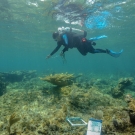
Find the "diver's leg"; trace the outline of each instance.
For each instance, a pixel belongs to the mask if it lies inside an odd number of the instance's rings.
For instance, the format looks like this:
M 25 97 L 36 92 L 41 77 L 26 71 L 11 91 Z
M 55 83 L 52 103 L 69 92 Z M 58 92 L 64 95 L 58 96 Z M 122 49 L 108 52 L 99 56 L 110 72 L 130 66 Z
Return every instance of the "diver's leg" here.
M 107 51 L 102 49 L 96 49 L 91 45 L 89 45 L 88 48 L 89 53 L 94 53 L 92 54 L 99 53 L 107 53 Z
M 107 53 L 107 51 L 102 49 L 94 49 L 94 53 Z
M 94 53 L 92 54 L 99 53 L 106 53 L 114 57 L 119 57 L 123 51 L 122 49 L 120 52 L 115 52 L 111 50 L 107 49 L 106 50 L 100 49 L 96 49 L 92 47 L 94 46 L 90 45 L 89 44 L 89 49 L 88 49 L 90 53 Z
M 84 56 L 87 54 L 84 50 L 83 48 L 79 47 L 77 47 L 77 50 Z
M 79 43 L 78 45 L 77 43 L 77 48 L 80 53 L 84 56 L 86 55 L 88 51 L 83 43 Z

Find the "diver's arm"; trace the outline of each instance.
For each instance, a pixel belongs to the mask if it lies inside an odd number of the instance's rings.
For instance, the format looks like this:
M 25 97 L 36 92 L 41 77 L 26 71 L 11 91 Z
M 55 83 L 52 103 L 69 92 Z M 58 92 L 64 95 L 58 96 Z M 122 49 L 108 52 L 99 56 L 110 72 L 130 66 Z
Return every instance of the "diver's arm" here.
M 64 54 L 67 50 L 68 52 L 68 47 L 66 47 L 62 50 L 61 54 L 62 52 Z
M 46 59 L 50 58 L 53 54 L 54 54 L 60 49 L 61 45 L 57 43 L 57 47 L 50 53 L 51 54 L 47 56 Z
M 61 45 L 59 44 L 57 44 L 57 47 L 52 51 L 50 55 L 52 56 L 54 54 L 60 49 Z

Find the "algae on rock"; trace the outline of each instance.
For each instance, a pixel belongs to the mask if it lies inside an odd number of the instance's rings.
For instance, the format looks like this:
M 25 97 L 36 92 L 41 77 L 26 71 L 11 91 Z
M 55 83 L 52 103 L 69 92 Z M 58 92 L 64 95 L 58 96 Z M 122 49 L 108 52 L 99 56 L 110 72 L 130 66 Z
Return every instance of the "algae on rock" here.
M 16 117 L 16 113 L 14 113 L 10 116 L 9 121 L 9 125 L 7 129 L 8 129 L 9 135 L 11 134 L 11 126 L 20 120 L 20 118 L 18 117 Z
M 130 86 L 133 82 L 133 78 L 120 78 L 117 86 L 113 88 L 112 89 L 112 95 L 115 99 L 116 98 L 123 96 L 124 92 L 124 89 L 128 86 Z

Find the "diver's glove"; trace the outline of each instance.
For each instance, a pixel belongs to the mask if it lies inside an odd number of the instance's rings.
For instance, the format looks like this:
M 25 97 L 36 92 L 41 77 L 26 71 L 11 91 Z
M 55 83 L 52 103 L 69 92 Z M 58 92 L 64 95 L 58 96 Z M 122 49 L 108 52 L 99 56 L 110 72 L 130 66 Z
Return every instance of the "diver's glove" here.
M 60 54 L 61 58 L 63 59 L 63 63 L 67 62 L 66 61 L 64 52 L 62 51 Z
M 104 38 L 108 37 L 106 35 L 102 35 L 102 36 L 95 37 L 88 39 L 92 41 L 98 40 Z
M 45 58 L 48 59 L 52 56 L 50 55 L 49 55 Z
M 123 51 L 123 49 L 119 52 L 115 52 L 111 50 L 106 49 L 106 53 L 114 57 L 119 57 Z
M 63 51 L 61 51 L 60 55 L 61 57 L 65 57 L 65 55 Z

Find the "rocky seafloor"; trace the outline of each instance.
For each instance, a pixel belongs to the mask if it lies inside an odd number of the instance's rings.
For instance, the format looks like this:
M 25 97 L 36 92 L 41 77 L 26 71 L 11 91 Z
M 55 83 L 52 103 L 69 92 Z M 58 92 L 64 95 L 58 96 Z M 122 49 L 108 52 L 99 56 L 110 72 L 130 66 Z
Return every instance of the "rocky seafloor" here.
M 88 123 L 89 118 L 93 118 L 102 120 L 102 135 L 135 135 L 135 85 L 134 78 L 130 76 L 131 77 L 120 76 L 122 77 L 108 77 L 102 76 L 98 77 L 94 75 L 78 75 L 75 78 L 73 74 L 64 73 L 47 75 L 44 79 L 44 75 L 37 76 L 36 71 L 23 72 L 19 72 L 7 73 L 0 73 L 0 96 L 0 135 L 85 135 L 87 130 L 87 126 L 71 127 L 66 120 L 67 117 L 80 117 Z M 20 77 L 16 79 L 16 77 Z

